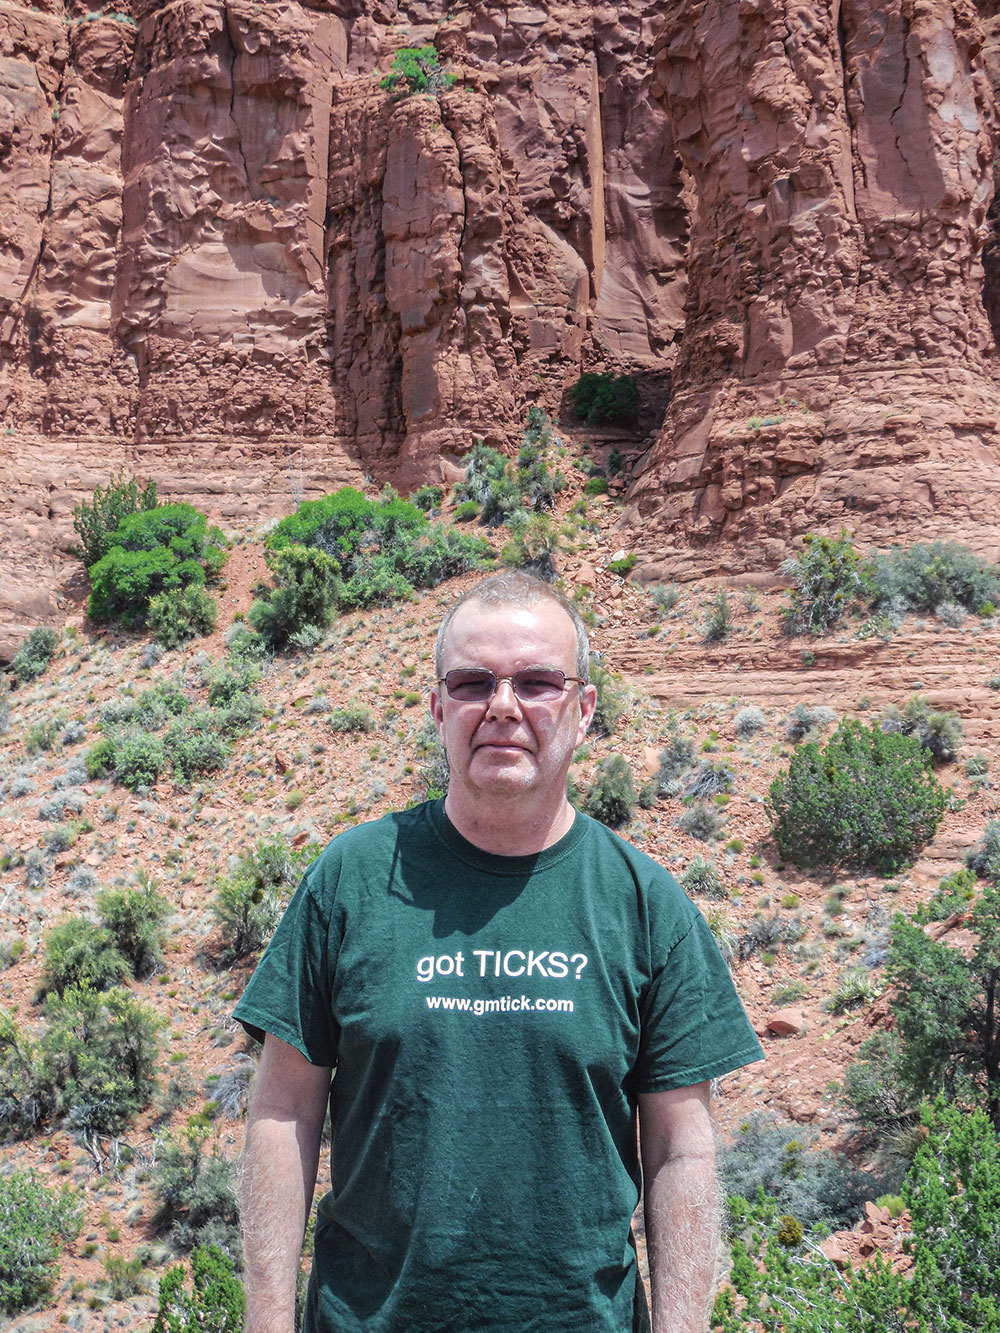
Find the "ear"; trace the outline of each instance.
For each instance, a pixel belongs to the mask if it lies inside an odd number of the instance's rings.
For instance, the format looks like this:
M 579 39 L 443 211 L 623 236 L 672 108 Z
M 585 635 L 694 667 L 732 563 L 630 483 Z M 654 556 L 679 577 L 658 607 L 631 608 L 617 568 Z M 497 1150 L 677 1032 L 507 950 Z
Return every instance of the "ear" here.
M 576 742 L 577 746 L 581 743 L 591 724 L 596 709 L 597 697 L 596 687 L 587 683 L 580 692 L 580 705 L 581 717 Z
M 436 684 L 431 691 L 429 701 L 429 711 L 439 736 L 443 744 L 443 712 L 441 694 L 440 688 Z

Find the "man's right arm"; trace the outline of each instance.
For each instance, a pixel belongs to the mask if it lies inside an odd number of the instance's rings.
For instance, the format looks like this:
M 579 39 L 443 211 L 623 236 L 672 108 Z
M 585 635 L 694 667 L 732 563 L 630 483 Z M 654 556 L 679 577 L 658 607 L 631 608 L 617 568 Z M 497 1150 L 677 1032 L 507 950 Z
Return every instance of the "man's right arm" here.
M 320 1142 L 331 1081 L 331 1069 L 312 1065 L 299 1051 L 271 1034 L 267 1034 L 251 1094 L 242 1173 L 242 1215 L 247 1303 L 246 1333 L 292 1333 L 301 1247 L 316 1180 Z

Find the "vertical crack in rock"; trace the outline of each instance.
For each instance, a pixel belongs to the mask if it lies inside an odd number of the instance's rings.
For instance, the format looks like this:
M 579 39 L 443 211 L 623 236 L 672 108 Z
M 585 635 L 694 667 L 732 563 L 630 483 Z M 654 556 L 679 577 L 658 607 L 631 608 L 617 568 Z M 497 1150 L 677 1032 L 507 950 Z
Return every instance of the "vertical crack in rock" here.
M 864 161 L 858 150 L 857 126 L 851 113 L 850 101 L 849 40 L 844 12 L 845 0 L 838 2 L 835 29 L 842 79 L 845 125 L 849 136 L 851 151 L 851 178 L 853 183 L 856 170 L 860 172 L 864 190 L 868 188 L 867 173 Z M 853 198 L 849 201 L 852 217 L 857 218 L 856 187 Z
M 468 224 L 468 198 L 465 162 L 460 141 L 456 132 L 445 116 L 445 108 L 439 100 L 443 126 L 449 133 L 455 146 L 462 197 L 462 217 L 460 233 L 457 241 L 459 263 L 460 281 L 464 288 L 467 269 L 466 240 Z M 468 310 L 464 310 L 463 330 L 464 334 L 464 350 L 471 358 L 472 350 Z M 464 309 L 460 290 L 458 301 L 458 309 Z
M 236 143 L 236 149 L 243 164 L 246 180 L 248 197 L 256 199 L 248 163 L 243 149 L 241 128 L 235 114 L 236 94 L 236 67 L 238 55 L 235 39 L 232 32 L 230 7 L 228 3 L 224 6 L 223 34 L 230 53 L 230 74 L 231 84 L 229 114 L 233 124 Z
M 47 192 L 46 203 L 41 216 L 41 225 L 38 249 L 25 280 L 20 299 L 21 304 L 25 302 L 38 274 L 46 249 L 46 226 L 52 214 L 53 194 L 53 176 L 54 162 L 57 149 L 57 133 L 58 118 L 54 117 L 52 122 L 47 167 Z M 66 78 L 66 65 L 61 71 L 53 109 L 61 108 Z

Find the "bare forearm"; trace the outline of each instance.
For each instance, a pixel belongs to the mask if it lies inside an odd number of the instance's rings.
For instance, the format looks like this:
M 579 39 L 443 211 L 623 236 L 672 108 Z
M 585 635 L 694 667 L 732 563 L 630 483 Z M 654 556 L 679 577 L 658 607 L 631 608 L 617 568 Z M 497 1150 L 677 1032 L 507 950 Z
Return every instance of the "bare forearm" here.
M 650 1264 L 653 1312 L 653 1333 L 704 1333 L 713 1290 L 719 1230 L 719 1212 L 713 1156 L 709 1155 L 680 1156 L 664 1161 L 645 1187 L 645 1225 Z
M 247 1310 L 246 1333 L 292 1333 L 301 1246 L 313 1192 L 318 1161 L 318 1145 L 300 1144 L 294 1123 L 262 1119 L 250 1125 L 244 1152 L 242 1202 Z

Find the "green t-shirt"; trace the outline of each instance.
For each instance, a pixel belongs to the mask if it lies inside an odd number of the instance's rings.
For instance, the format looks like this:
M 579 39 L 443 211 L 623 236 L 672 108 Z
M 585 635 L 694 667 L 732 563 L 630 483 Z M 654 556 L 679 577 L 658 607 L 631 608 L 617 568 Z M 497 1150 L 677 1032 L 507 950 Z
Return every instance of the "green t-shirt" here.
M 617 1333 L 642 1327 L 630 1219 L 640 1191 L 635 1114 L 637 1094 L 691 1085 L 762 1058 L 757 1042 L 705 921 L 665 869 L 582 814 L 562 840 L 535 856 L 508 858 L 486 854 L 459 836 L 435 801 L 340 834 L 310 867 L 235 1011 L 255 1037 L 270 1031 L 319 1065 L 337 1066 L 331 1092 L 332 1189 L 320 1203 L 305 1328 L 340 1333 Z

